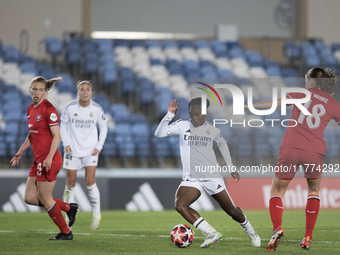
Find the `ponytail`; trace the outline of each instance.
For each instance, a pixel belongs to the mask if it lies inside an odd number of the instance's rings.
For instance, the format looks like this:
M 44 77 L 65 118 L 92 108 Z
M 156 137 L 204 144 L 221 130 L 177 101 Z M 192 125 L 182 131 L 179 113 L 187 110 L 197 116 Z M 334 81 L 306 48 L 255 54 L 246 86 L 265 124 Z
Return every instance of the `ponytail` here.
M 48 92 L 53 86 L 54 84 L 55 83 L 59 81 L 62 81 L 62 77 L 55 77 L 57 78 L 53 78 L 51 79 L 46 81 L 46 88 Z
M 46 80 L 45 78 L 41 76 L 38 76 L 34 78 L 33 79 L 31 82 L 29 90 L 30 89 L 31 92 L 31 88 L 33 84 L 33 83 L 38 82 L 44 83 L 45 84 L 45 88 L 47 91 L 51 90 L 54 84 L 55 83 L 59 81 L 62 81 L 62 77 L 58 77 L 50 79 L 51 80 Z
M 336 75 L 333 70 L 328 68 L 325 70 L 319 67 L 316 67 L 309 70 L 306 75 L 307 78 L 313 78 L 315 81 L 316 88 L 317 87 L 323 91 L 328 92 L 332 96 L 337 85 L 337 82 L 340 76 Z

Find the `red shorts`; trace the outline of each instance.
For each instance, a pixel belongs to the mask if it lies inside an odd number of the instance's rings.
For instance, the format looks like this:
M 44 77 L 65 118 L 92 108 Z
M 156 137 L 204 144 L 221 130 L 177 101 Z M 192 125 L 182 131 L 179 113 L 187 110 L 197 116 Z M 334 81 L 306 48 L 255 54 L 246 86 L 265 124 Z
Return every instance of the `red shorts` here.
M 308 179 L 317 179 L 321 176 L 322 172 L 323 159 L 323 155 L 315 152 L 303 150 L 292 148 L 283 148 L 285 149 L 280 149 L 279 153 L 279 157 L 277 161 L 275 172 L 277 178 L 282 179 L 289 180 L 293 179 L 297 171 L 300 171 L 299 166 L 301 165 L 304 172 L 304 177 Z
M 50 182 L 55 181 L 60 170 L 62 166 L 62 159 L 61 154 L 57 152 L 52 161 L 51 168 L 49 171 L 46 171 L 44 167 L 42 167 L 43 163 L 43 160 L 40 161 L 42 162 L 38 162 L 34 161 L 31 167 L 31 169 L 29 173 L 29 177 L 35 177 L 36 182 L 37 181 L 46 181 Z

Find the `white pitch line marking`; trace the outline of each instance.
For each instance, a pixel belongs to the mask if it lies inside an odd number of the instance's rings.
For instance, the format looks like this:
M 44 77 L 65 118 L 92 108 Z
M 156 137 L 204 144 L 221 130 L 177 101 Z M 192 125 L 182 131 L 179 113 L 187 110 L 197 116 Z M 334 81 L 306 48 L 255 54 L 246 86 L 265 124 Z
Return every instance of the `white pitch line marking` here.
M 74 233 L 74 235 L 83 235 L 87 236 L 96 235 L 104 236 L 125 237 L 149 237 L 164 238 L 168 238 L 171 236 L 169 235 L 141 235 L 121 234 L 110 234 L 90 233 Z M 57 232 L 53 231 L 40 230 L 38 231 L 20 231 L 4 230 L 0 230 L 0 233 L 23 233 L 27 232 L 31 233 L 34 232 L 39 233 L 54 234 Z M 328 244 L 339 244 L 340 242 L 324 241 L 313 241 L 313 243 Z M 229 237 L 224 237 L 221 239 L 230 240 L 248 240 L 247 238 Z M 302 240 L 290 240 L 282 239 L 283 241 L 292 242 L 299 242 Z M 204 239 L 204 237 L 195 237 L 195 239 Z M 260 239 L 264 241 L 268 241 L 271 239 Z

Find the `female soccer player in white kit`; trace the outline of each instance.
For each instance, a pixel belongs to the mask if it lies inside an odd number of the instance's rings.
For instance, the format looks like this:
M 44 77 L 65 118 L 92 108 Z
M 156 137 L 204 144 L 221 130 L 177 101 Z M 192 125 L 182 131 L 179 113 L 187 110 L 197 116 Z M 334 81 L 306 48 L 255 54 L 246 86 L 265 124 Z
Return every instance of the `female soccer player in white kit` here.
M 98 228 L 101 220 L 100 203 L 100 194 L 95 179 L 95 175 L 99 154 L 106 139 L 107 131 L 106 119 L 103 110 L 100 105 L 92 100 L 92 84 L 88 81 L 82 81 L 77 83 L 78 98 L 70 102 L 65 108 L 61 117 L 61 136 L 65 151 L 64 153 L 63 168 L 66 169 L 66 184 L 64 192 L 64 201 L 74 201 L 74 189 L 77 177 L 77 170 L 85 166 L 85 177 L 89 195 L 93 210 L 93 216 L 90 228 L 93 230 Z M 100 131 L 98 140 L 97 124 Z
M 196 177 L 192 171 L 197 166 L 217 166 L 217 161 L 213 149 L 213 142 L 215 141 L 220 150 L 222 155 L 228 166 L 233 166 L 228 147 L 221 134 L 220 130 L 205 120 L 206 115 L 201 114 L 201 97 L 190 100 L 189 107 L 190 120 L 185 120 L 181 119 L 169 125 L 169 123 L 174 117 L 178 107 L 175 99 L 168 103 L 168 112 L 159 125 L 155 133 L 155 137 L 164 137 L 174 135 L 179 137 L 181 159 L 183 167 L 183 179 L 177 190 L 175 197 L 175 208 L 186 220 L 198 229 L 202 231 L 206 238 L 200 248 L 206 248 L 222 239 L 222 234 L 218 232 L 206 221 L 201 217 L 199 213 L 189 206 L 196 201 L 204 190 L 217 201 L 223 210 L 241 225 L 255 247 L 261 246 L 261 240 L 247 219 L 241 208 L 235 206 L 226 188 L 223 178 L 213 178 L 205 176 Z M 237 182 L 240 177 L 237 172 L 232 172 L 231 175 Z M 209 101 L 207 100 L 207 107 L 209 107 Z

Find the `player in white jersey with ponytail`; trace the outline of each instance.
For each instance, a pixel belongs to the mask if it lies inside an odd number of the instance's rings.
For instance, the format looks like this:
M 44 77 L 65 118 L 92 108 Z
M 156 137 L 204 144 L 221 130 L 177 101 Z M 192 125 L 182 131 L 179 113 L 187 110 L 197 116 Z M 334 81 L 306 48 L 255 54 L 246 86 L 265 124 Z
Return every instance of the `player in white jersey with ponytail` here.
M 174 117 L 178 107 L 175 99 L 168 103 L 168 112 L 159 125 L 155 133 L 155 137 L 179 136 L 180 149 L 181 159 L 183 167 L 183 179 L 177 190 L 175 197 L 175 208 L 186 220 L 198 229 L 202 231 L 206 238 L 200 247 L 206 248 L 222 239 L 222 234 L 216 230 L 205 220 L 201 217 L 199 213 L 189 206 L 196 201 L 204 190 L 217 201 L 223 210 L 236 221 L 239 222 L 255 247 L 261 246 L 261 240 L 247 219 L 241 208 L 235 206 L 226 188 L 224 180 L 221 176 L 201 174 L 195 174 L 192 170 L 199 166 L 205 167 L 218 165 L 215 154 L 213 150 L 213 142 L 215 141 L 220 150 L 222 155 L 228 166 L 233 167 L 228 147 L 221 134 L 221 131 L 205 120 L 206 115 L 201 114 L 201 98 L 193 98 L 189 104 L 190 121 L 181 119 L 169 125 L 169 123 Z M 237 182 L 240 177 L 237 172 L 232 172 L 231 175 Z M 207 100 L 207 107 L 209 107 L 209 101 Z
M 74 189 L 76 182 L 78 169 L 85 168 L 85 177 L 89 195 L 93 210 L 93 216 L 90 228 L 93 230 L 98 228 L 101 220 L 100 203 L 100 193 L 95 180 L 95 174 L 99 155 L 105 141 L 107 133 L 107 125 L 103 110 L 100 105 L 92 100 L 92 84 L 88 81 L 82 81 L 77 83 L 78 98 L 70 102 L 65 108 L 61 118 L 61 136 L 64 147 L 64 155 L 63 168 L 66 169 L 66 184 L 64 192 L 64 201 L 74 201 Z M 97 124 L 99 127 L 99 140 L 98 135 Z

